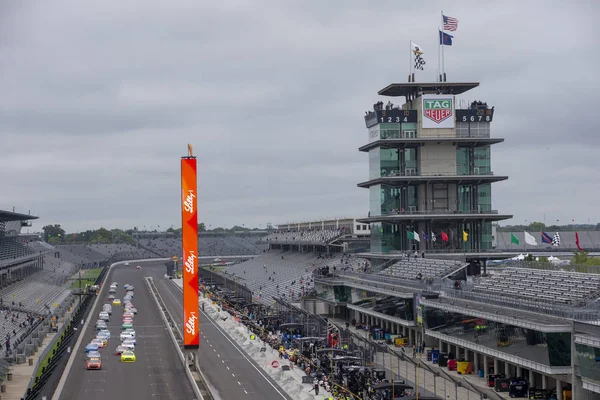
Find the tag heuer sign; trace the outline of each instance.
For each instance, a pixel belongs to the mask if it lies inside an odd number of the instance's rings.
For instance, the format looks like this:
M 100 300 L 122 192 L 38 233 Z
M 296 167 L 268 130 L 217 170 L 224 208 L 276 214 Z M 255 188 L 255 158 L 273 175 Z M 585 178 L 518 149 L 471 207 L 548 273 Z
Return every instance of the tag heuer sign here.
M 443 121 L 449 118 L 453 115 L 452 98 L 442 98 L 438 99 L 424 99 L 423 101 L 424 111 L 423 109 L 424 116 L 428 118 L 438 124 Z

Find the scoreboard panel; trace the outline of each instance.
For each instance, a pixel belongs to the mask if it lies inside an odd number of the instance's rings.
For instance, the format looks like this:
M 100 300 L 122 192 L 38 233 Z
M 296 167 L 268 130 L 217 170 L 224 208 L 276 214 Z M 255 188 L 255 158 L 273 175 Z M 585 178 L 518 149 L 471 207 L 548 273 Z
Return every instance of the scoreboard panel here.
M 417 115 L 417 110 L 407 110 L 393 109 L 391 110 L 378 110 L 370 113 L 365 117 L 365 121 L 367 128 L 369 128 L 380 123 L 417 123 L 418 120 Z
M 494 114 L 494 108 L 490 108 L 488 109 L 456 109 L 456 122 L 492 122 Z

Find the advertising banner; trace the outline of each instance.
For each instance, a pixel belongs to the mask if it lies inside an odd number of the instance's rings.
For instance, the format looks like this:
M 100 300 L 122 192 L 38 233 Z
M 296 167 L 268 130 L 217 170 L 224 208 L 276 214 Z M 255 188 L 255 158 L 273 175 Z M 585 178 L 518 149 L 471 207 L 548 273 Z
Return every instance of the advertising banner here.
M 183 316 L 184 348 L 189 349 L 197 349 L 199 345 L 199 311 L 198 288 L 198 227 L 197 204 L 197 167 L 196 158 L 191 156 L 181 158 L 182 220 L 182 246 L 183 294 Z
M 422 129 L 449 128 L 455 128 L 455 112 L 454 95 L 422 95 Z

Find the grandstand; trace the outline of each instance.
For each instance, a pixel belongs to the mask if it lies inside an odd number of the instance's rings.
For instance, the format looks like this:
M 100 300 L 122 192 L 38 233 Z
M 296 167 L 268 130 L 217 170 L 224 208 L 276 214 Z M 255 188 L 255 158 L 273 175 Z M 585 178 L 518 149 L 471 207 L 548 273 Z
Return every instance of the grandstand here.
M 31 242 L 19 236 L 22 226 L 31 226 L 27 221 L 38 217 L 6 211 L 0 211 L 0 348 L 6 357 L 22 353 L 26 345 L 25 340 L 32 331 L 39 315 L 51 313 L 58 303 L 66 299 L 70 292 L 64 285 L 71 271 L 66 264 L 58 265 L 46 261 L 51 257 L 48 253 L 51 249 L 46 245 Z
M 441 260 L 405 257 L 378 273 L 383 275 L 406 278 L 412 278 L 421 280 L 425 280 L 431 278 L 443 278 L 456 273 L 468 265 L 463 262 L 451 260 Z
M 552 303 L 568 305 L 586 306 L 588 303 L 597 301 L 600 297 L 600 275 L 550 270 L 519 268 L 509 267 L 496 274 L 482 280 L 474 286 L 473 292 L 488 293 L 511 298 L 521 298 L 527 300 L 544 303 Z
M 331 271 L 340 270 L 360 270 L 365 268 L 365 261 L 354 256 L 338 254 L 325 256 L 315 253 L 303 253 L 291 251 L 272 250 L 250 260 L 225 268 L 222 273 L 235 276 L 237 281 L 251 291 L 256 299 L 264 304 L 269 305 L 273 304 L 274 299 L 279 298 L 288 301 L 298 301 L 314 289 L 313 276 L 313 271 L 325 268 Z
M 95 250 L 95 249 L 88 245 L 58 245 L 54 247 L 61 253 L 61 258 L 65 260 L 72 255 L 78 258 L 76 259 L 78 260 L 70 261 L 75 263 L 82 262 L 99 261 L 103 261 L 107 259 L 107 254 L 105 254 Z
M 227 234 L 221 233 L 204 232 L 199 234 L 198 240 L 199 256 L 213 256 L 218 257 L 237 256 L 254 255 L 262 253 L 268 246 L 259 240 L 267 233 L 263 232 L 244 232 Z M 139 237 L 138 242 L 141 247 L 149 250 L 163 257 L 168 257 L 181 254 L 181 239 L 173 237 L 157 237 L 151 238 L 143 237 Z
M 303 244 L 326 245 L 335 239 L 340 237 L 345 233 L 345 229 L 342 228 L 338 229 L 326 229 L 310 230 L 288 231 L 280 231 L 272 233 L 262 239 L 263 242 L 271 242 L 279 244 Z

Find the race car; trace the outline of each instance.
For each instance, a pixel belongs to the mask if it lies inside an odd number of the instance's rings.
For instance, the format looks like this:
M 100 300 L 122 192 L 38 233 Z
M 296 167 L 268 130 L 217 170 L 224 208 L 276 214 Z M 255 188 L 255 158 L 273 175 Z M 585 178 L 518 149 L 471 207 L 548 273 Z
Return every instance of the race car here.
M 134 351 L 136 344 L 136 343 L 135 339 L 127 339 L 120 344 L 127 347 L 129 347 L 129 350 Z M 131 347 L 132 346 L 134 347 Z
M 133 326 L 132 322 L 124 322 L 122 325 L 122 330 L 130 329 L 134 327 Z
M 112 304 L 114 306 L 120 306 L 121 304 L 121 300 L 119 299 L 113 299 Z
M 95 338 L 89 343 L 92 344 L 96 344 L 98 348 L 103 348 L 107 342 L 107 340 L 105 343 L 105 340 L 97 338 Z
M 120 335 L 120 339 L 122 342 L 129 339 L 135 339 L 135 332 L 133 331 L 128 330 L 123 332 Z
M 118 345 L 115 350 L 115 355 L 120 355 L 124 352 L 130 350 L 132 350 L 133 349 L 127 346 L 122 345 Z
M 99 335 L 102 335 L 107 337 L 107 339 L 110 339 L 111 335 L 110 331 L 106 328 L 101 330 L 97 333 L 97 337 L 99 337 Z
M 135 362 L 136 360 L 135 352 L 128 350 L 121 353 L 121 362 Z
M 92 351 L 98 351 L 99 347 L 97 343 L 88 343 L 85 348 L 85 352 L 88 353 Z
M 89 370 L 100 370 L 102 369 L 102 365 L 101 358 L 90 358 L 86 360 L 86 369 Z
M 141 269 L 141 267 L 142 266 L 138 265 L 137 264 L 136 269 L 140 270 L 138 269 Z
M 86 361 L 91 358 L 100 358 L 101 356 L 99 352 L 97 351 L 91 351 L 86 354 Z
M 99 343 L 99 348 L 103 348 L 108 345 L 108 339 L 105 335 L 101 335 L 99 333 L 96 337 L 92 342 L 96 342 Z

